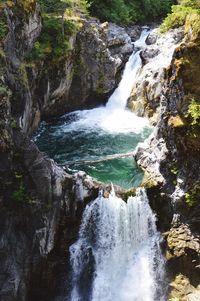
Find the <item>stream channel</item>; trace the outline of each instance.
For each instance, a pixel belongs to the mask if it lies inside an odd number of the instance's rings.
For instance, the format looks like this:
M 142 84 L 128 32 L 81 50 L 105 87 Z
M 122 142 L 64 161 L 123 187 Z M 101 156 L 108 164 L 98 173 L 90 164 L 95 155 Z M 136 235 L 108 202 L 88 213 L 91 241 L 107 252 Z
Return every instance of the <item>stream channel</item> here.
M 70 247 L 71 277 L 71 290 L 65 301 L 165 301 L 165 277 L 164 260 L 160 247 L 161 236 L 156 228 L 156 218 L 149 205 L 148 199 L 144 188 L 137 188 L 135 196 L 129 198 L 127 203 L 116 196 L 113 190 L 107 198 L 100 194 L 98 198 L 87 205 L 84 211 L 77 241 Z M 72 174 L 82 169 L 91 176 L 103 182 L 116 184 L 124 188 L 138 187 L 141 183 L 143 173 L 137 166 L 131 154 L 136 148 L 139 142 L 144 141 L 150 134 L 152 130 L 147 119 L 139 117 L 127 109 L 127 101 L 142 66 L 140 52 L 146 45 L 145 41 L 149 33 L 149 29 L 144 29 L 139 40 L 134 43 L 135 49 L 125 67 L 121 82 L 110 98 L 105 106 L 93 109 L 73 112 L 49 123 L 43 123 L 39 130 L 34 138 L 40 150 L 44 151 L 58 163 L 66 166 L 66 170 Z M 129 154 L 123 158 L 120 154 Z

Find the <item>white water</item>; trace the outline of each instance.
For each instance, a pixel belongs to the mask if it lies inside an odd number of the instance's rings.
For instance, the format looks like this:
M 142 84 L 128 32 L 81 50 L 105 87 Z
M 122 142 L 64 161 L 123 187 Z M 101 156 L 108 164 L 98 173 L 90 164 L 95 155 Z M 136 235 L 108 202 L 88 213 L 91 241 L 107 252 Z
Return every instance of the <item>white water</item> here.
M 165 301 L 163 289 L 162 290 L 164 275 L 164 261 L 159 247 L 160 237 L 156 229 L 156 219 L 148 203 L 148 200 L 144 189 L 138 189 L 135 197 L 129 197 L 127 204 L 113 193 L 107 198 L 100 196 L 94 201 L 86 207 L 83 217 L 78 241 L 70 247 L 72 270 L 73 268 L 73 286 L 70 301 L 159 301 Z M 88 283 L 85 277 L 89 278 Z
M 68 124 L 62 127 L 62 132 L 70 132 L 79 130 L 83 130 L 86 132 L 96 131 L 100 129 L 107 132 L 116 133 L 140 133 L 144 127 L 149 126 L 148 120 L 137 116 L 126 108 L 128 97 L 130 96 L 133 85 L 136 80 L 142 65 L 141 59 L 139 54 L 141 49 L 146 46 L 145 41 L 150 30 L 144 29 L 139 40 L 134 43 L 136 49 L 130 57 L 125 67 L 121 82 L 108 101 L 107 106 L 93 109 L 73 112 L 72 115 L 76 114 L 76 121 L 73 121 L 70 125 Z M 55 136 L 60 133 L 55 132 Z

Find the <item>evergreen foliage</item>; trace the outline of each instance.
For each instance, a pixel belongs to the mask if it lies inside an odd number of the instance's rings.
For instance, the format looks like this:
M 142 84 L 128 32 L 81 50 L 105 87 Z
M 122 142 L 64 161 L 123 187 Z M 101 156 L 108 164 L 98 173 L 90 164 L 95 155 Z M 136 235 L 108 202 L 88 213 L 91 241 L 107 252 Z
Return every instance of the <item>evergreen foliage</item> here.
M 172 13 L 168 15 L 161 26 L 161 32 L 165 32 L 172 28 L 174 28 L 182 26 L 186 23 L 186 19 L 191 18 L 192 22 L 189 23 L 194 23 L 194 31 L 200 31 L 200 0 L 180 0 L 178 5 L 173 5 L 172 8 Z
M 167 14 L 170 10 L 171 6 L 174 2 L 171 0 L 105 0 L 101 1 L 97 0 L 89 0 L 90 6 L 90 10 L 91 14 L 98 17 L 102 21 L 110 21 L 118 23 L 127 24 L 138 22 L 153 21 L 161 18 Z
M 35 44 L 32 51 L 29 56 L 29 59 L 51 59 L 61 57 L 65 55 L 70 48 L 68 40 L 68 36 L 69 36 L 76 30 L 76 26 L 73 22 L 66 20 L 62 21 L 62 18 L 52 15 L 47 15 L 43 17 L 43 26 L 41 34 L 38 40 Z M 64 29 L 64 35 L 62 34 Z
M 28 58 L 30 60 L 38 60 L 42 59 L 45 60 L 47 59 L 52 61 L 65 56 L 70 49 L 69 37 L 76 31 L 79 25 L 78 20 L 73 20 L 73 18 L 76 14 L 87 13 L 87 2 L 84 0 L 74 0 L 76 1 L 68 0 L 39 0 L 40 5 L 42 10 L 42 31 L 40 36 Z

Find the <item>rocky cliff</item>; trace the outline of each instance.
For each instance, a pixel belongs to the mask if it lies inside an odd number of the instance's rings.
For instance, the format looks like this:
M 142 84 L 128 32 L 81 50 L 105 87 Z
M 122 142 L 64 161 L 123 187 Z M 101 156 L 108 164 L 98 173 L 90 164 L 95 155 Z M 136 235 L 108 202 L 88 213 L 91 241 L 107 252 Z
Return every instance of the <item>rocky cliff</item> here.
M 84 174 L 79 174 L 73 177 L 68 175 L 51 160 L 41 153 L 28 137 L 38 126 L 41 120 L 50 118 L 77 109 L 95 106 L 104 102 L 119 82 L 124 65 L 133 48 L 131 41 L 137 38 L 140 33 L 140 28 L 134 26 L 128 33 L 121 27 L 108 23 L 100 24 L 97 20 L 80 18 L 78 28 L 72 32 L 67 32 L 68 47 L 66 53 L 53 57 L 48 55 L 50 49 L 45 49 L 45 56 L 35 57 L 32 52 L 44 27 L 39 7 L 35 0 L 17 1 L 1 1 L 0 6 L 1 25 L 4 29 L 0 34 L 0 204 L 0 297 L 2 301 L 17 300 L 62 300 L 68 289 L 66 276 L 67 248 L 77 236 L 82 211 L 86 203 L 97 196 L 100 184 L 94 182 Z M 132 92 L 128 105 L 139 114 L 149 116 L 153 124 L 157 124 L 154 134 L 144 145 L 139 147 L 136 156 L 138 163 L 150 178 L 147 184 L 151 204 L 158 214 L 158 225 L 165 238 L 166 246 L 167 267 L 171 284 L 170 297 L 186 301 L 199 300 L 199 288 L 200 245 L 199 236 L 199 189 L 200 173 L 198 112 L 199 108 L 199 36 L 187 25 L 184 42 L 177 47 L 183 37 L 183 29 L 177 30 L 161 38 L 154 31 L 148 38 L 147 43 L 152 45 L 148 53 L 144 50 L 141 54 L 144 67 Z M 174 52 L 173 59 L 164 70 L 151 61 L 157 57 L 160 61 L 166 53 L 161 47 L 163 39 L 167 40 L 171 46 L 169 55 Z
M 68 288 L 66 274 L 68 255 L 66 249 L 77 236 L 82 211 L 86 203 L 98 196 L 100 183 L 96 183 L 84 174 L 79 174 L 73 177 L 68 175 L 44 154 L 39 152 L 36 146 L 28 137 L 38 126 L 41 120 L 60 115 L 71 110 L 100 104 L 112 92 L 119 80 L 121 72 L 130 52 L 133 48 L 130 37 L 123 28 L 107 23 L 101 25 L 98 21 L 81 19 L 81 24 L 75 32 L 67 35 L 68 43 L 67 51 L 63 55 L 56 57 L 43 56 L 42 58 L 34 57 L 32 53 L 37 42 L 44 30 L 44 21 L 41 16 L 40 9 L 35 0 L 29 0 L 23 1 L 1 1 L 0 6 L 1 27 L 0 42 L 0 188 L 0 296 L 1 301 L 18 300 L 63 300 Z M 94 97 L 98 102 L 94 103 Z
M 163 232 L 167 231 L 164 235 L 166 239 L 166 250 L 167 266 L 171 283 L 170 295 L 173 300 L 199 300 L 200 253 L 199 210 L 199 166 L 200 162 L 199 151 L 199 117 L 198 113 L 199 99 L 199 37 L 186 27 L 184 41 L 175 49 L 172 61 L 170 65 L 166 70 L 166 75 L 161 89 L 160 112 L 157 126 L 155 132 L 145 144 L 140 146 L 137 151 L 136 158 L 138 163 L 146 172 L 150 177 L 150 181 L 152 186 L 149 190 L 149 194 L 153 207 L 158 213 L 158 224 Z

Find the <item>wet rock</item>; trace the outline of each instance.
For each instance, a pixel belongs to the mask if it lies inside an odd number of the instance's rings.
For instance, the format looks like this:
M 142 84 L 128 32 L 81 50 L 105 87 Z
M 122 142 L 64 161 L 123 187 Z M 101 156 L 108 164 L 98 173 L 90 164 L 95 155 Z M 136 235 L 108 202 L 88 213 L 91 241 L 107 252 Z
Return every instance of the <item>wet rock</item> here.
M 154 32 L 153 32 L 149 34 L 146 40 L 146 44 L 149 45 L 155 44 L 158 38 L 158 35 Z
M 176 298 L 180 300 L 187 300 L 198 299 L 199 293 L 200 239 L 199 224 L 200 226 L 198 197 L 199 169 L 200 159 L 197 153 L 199 139 L 197 137 L 192 147 L 188 141 L 191 132 L 191 128 L 187 126 L 185 118 L 188 108 L 188 102 L 191 95 L 199 95 L 199 77 L 192 75 L 198 73 L 199 65 L 199 44 L 194 44 L 189 42 L 189 44 L 184 43 L 175 48 L 169 67 L 164 71 L 164 75 L 162 81 L 160 104 L 160 113 L 156 131 L 144 148 L 138 150 L 137 161 L 143 166 L 145 170 L 149 171 L 153 177 L 161 181 L 158 189 L 151 190 L 150 202 L 158 213 L 159 220 L 158 224 L 161 229 L 166 220 L 162 220 L 159 207 L 160 199 L 164 199 L 171 205 L 171 226 L 168 224 L 166 240 L 167 255 L 166 253 L 167 262 L 166 266 L 171 284 L 171 289 L 170 298 Z M 175 30 L 175 32 L 170 31 L 168 36 L 170 41 L 180 42 L 183 36 L 181 30 Z M 158 141 L 162 141 L 162 148 L 166 151 L 160 156 L 157 147 Z M 150 47 L 155 47 L 158 41 Z M 155 203 L 157 199 L 157 208 Z M 193 85 L 191 88 L 191 81 Z
M 154 29 L 150 35 L 154 37 L 155 36 L 157 37 L 155 43 L 142 50 L 140 55 L 143 63 L 143 67 L 134 84 L 131 95 L 128 101 L 128 107 L 135 112 L 140 116 L 147 116 L 153 124 L 157 123 L 160 112 L 160 106 L 162 98 L 163 85 L 165 81 L 165 70 L 170 64 L 173 57 L 174 50 L 178 45 L 179 39 L 181 35 L 183 38 L 182 30 L 177 30 L 171 31 L 163 35 L 158 35 L 158 29 Z
M 143 50 L 140 54 L 143 64 L 144 64 L 148 63 L 149 59 L 151 59 L 158 55 L 160 52 L 160 50 L 158 49 L 147 49 Z
M 160 170 L 160 162 L 161 162 L 166 159 L 167 154 L 167 150 L 166 145 L 163 139 L 155 140 L 153 136 L 151 134 L 150 138 L 143 143 L 139 144 L 137 149 L 136 152 L 135 157 L 138 164 L 140 166 L 149 174 L 156 183 L 164 183 L 165 180 Z
M 117 47 L 124 45 L 129 44 L 130 47 L 131 45 L 131 38 L 128 34 L 124 28 L 112 23 L 109 23 L 106 31 L 108 47 L 119 46 Z M 132 48 L 133 50 L 133 45 Z
M 139 39 L 140 36 L 142 31 L 142 27 L 137 25 L 135 25 L 131 27 L 128 27 L 126 31 L 127 31 L 128 34 L 131 38 L 133 42 L 134 42 Z

